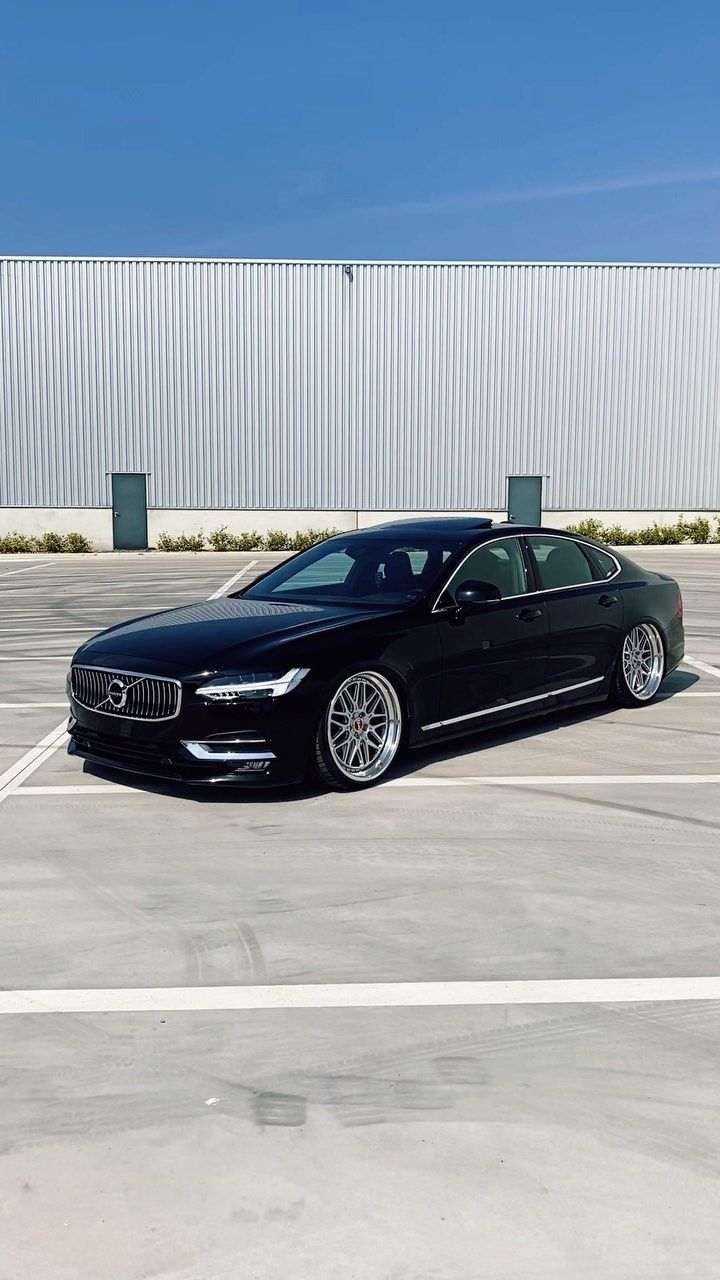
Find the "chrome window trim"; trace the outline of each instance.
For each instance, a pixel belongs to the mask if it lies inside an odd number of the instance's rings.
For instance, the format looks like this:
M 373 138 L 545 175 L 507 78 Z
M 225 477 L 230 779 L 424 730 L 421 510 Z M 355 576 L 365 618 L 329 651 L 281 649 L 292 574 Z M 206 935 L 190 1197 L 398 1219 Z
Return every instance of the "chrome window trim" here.
M 90 711 L 94 714 L 113 716 L 117 719 L 127 722 L 134 721 L 145 723 L 158 723 L 179 717 L 182 703 L 182 682 L 172 677 L 144 672 L 132 671 L 115 667 L 104 667 L 93 664 L 72 663 L 70 668 L 71 682 L 71 697 L 80 706 Z M 75 669 L 104 672 L 113 675 L 121 675 L 136 676 L 144 679 L 159 680 L 176 685 L 178 689 L 177 706 L 172 715 L 151 718 L 138 716 L 118 715 L 116 711 L 104 711 L 83 702 L 77 697 L 72 686 L 72 671 Z
M 474 552 L 491 543 L 512 538 L 518 540 L 544 536 L 540 533 L 519 533 L 505 532 L 479 542 L 470 549 L 452 572 L 437 596 L 431 611 L 432 614 L 441 614 L 456 606 L 449 605 L 438 607 L 440 600 L 457 573 Z M 600 586 L 614 580 L 621 571 L 621 565 L 613 553 L 603 547 L 601 550 L 612 559 L 616 567 L 614 573 L 606 578 L 552 588 L 541 588 L 515 595 L 502 597 L 500 603 L 507 600 L 516 600 L 539 595 L 547 595 L 557 591 L 562 591 L 595 585 Z M 552 532 L 544 535 L 548 537 L 561 538 L 574 542 L 579 546 L 587 546 L 593 549 L 593 544 L 587 543 L 575 535 Z
M 421 726 L 423 732 L 443 727 L 464 721 L 500 712 L 516 707 L 532 703 L 602 682 L 606 676 L 601 676 L 575 684 L 510 702 L 504 703 L 491 707 Z

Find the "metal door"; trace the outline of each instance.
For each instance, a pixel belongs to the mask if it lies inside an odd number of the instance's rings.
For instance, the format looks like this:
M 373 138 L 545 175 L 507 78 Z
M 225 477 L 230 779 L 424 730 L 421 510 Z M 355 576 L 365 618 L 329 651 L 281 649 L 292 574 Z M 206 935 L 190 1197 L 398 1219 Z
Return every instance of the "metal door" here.
M 146 477 L 144 473 L 113 473 L 112 479 L 113 525 L 113 549 L 130 550 L 147 549 L 147 522 Z
M 542 505 L 542 483 L 543 477 L 539 475 L 509 475 L 507 481 L 508 520 L 515 523 L 534 526 L 538 527 L 541 523 Z

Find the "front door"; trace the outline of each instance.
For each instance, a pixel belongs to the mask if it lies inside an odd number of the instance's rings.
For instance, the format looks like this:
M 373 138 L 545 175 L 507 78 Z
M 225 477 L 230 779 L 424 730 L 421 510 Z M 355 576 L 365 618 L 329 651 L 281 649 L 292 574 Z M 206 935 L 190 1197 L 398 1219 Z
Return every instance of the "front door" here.
M 617 656 L 623 624 L 623 607 L 620 593 L 613 589 L 613 583 L 599 578 L 599 569 L 573 538 L 547 534 L 529 535 L 526 540 L 534 565 L 540 600 L 544 601 L 548 614 L 550 634 L 546 677 L 548 692 L 559 692 L 571 686 L 574 697 L 582 696 L 583 685 L 591 693 L 609 672 Z
M 113 526 L 113 549 L 128 550 L 147 549 L 147 522 L 146 477 L 144 473 L 114 473 L 112 478 Z
M 503 537 L 481 545 L 459 566 L 438 602 L 437 615 L 442 649 L 441 718 L 438 728 L 493 719 L 516 713 L 515 706 L 543 702 L 544 673 L 547 650 L 548 624 L 546 606 L 533 595 L 529 595 L 526 563 L 518 538 Z M 459 611 L 455 605 L 455 592 L 466 581 L 490 582 L 500 590 L 501 599 L 484 603 L 466 611 Z

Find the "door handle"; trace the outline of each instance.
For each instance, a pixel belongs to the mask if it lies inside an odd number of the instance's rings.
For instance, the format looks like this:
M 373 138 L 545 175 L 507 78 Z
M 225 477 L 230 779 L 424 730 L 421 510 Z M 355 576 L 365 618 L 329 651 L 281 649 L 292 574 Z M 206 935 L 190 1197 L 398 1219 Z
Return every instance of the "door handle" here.
M 612 607 L 613 605 L 618 603 L 618 595 L 603 594 L 598 600 L 598 604 L 606 608 Z
M 524 608 L 516 615 L 516 619 L 526 622 L 531 622 L 542 616 L 542 612 L 540 609 Z

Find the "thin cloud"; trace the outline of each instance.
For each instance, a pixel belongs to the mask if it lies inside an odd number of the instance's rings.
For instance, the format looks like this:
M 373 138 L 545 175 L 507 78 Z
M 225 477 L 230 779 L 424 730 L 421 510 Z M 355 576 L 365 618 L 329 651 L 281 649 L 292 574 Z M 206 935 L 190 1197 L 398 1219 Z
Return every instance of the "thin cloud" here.
M 478 191 L 425 200 L 413 201 L 374 207 L 363 211 L 375 215 L 402 215 L 443 213 L 455 210 L 462 211 L 502 205 L 568 199 L 603 193 L 613 193 L 648 188 L 688 186 L 720 181 L 720 167 L 701 170 L 630 175 L 605 179 L 591 179 L 586 181 L 513 190 Z
M 609 194 L 641 189 L 698 185 L 720 181 L 720 167 L 704 169 L 648 173 L 512 190 L 488 190 L 385 205 L 333 207 L 301 218 L 277 220 L 257 226 L 242 223 L 201 242 L 190 242 L 181 250 L 189 255 L 207 256 L 237 253 L 238 242 L 243 243 L 246 256 L 266 256 L 265 245 L 269 234 L 295 235 L 301 232 L 337 229 L 342 220 L 364 223 L 371 219 L 480 210 L 488 207 L 577 198 L 604 193 Z M 248 238 L 249 233 L 261 235 L 262 239 L 258 244 Z

